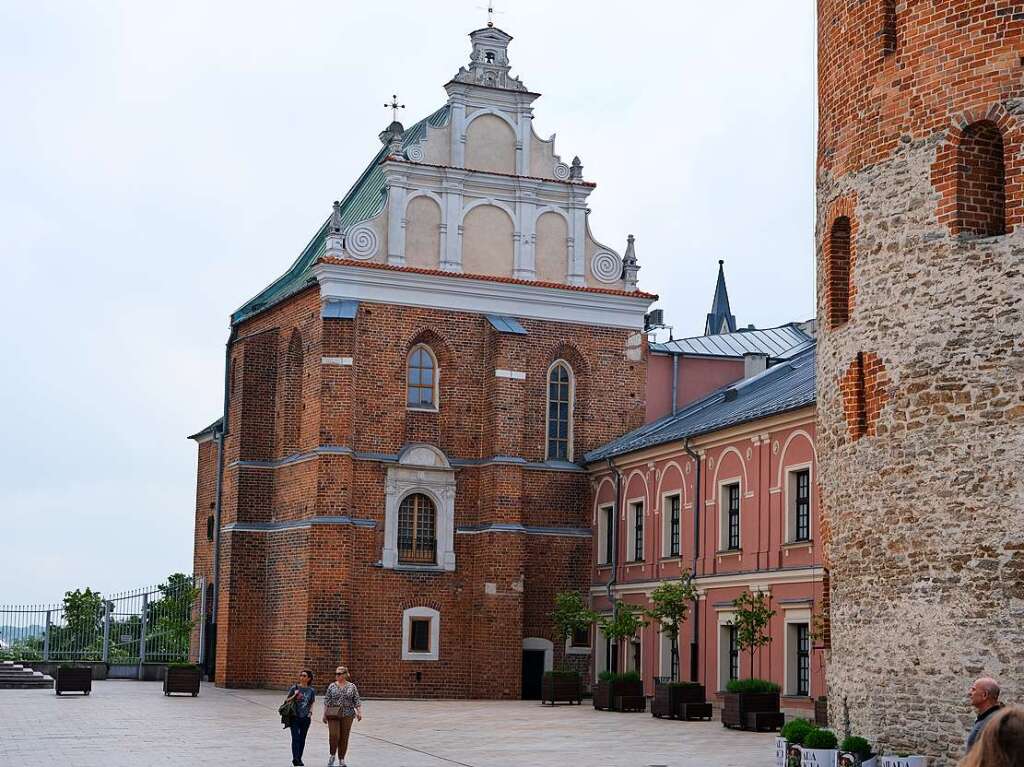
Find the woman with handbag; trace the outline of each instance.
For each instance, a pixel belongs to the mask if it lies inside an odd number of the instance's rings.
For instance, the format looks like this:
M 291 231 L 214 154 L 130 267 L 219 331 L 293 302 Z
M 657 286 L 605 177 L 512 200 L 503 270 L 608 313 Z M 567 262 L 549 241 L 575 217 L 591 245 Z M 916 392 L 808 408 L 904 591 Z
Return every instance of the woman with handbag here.
M 292 764 L 298 767 L 303 766 L 302 758 L 307 734 L 310 726 L 312 709 L 315 698 L 315 690 L 312 686 L 313 674 L 309 669 L 303 669 L 300 673 L 298 683 L 293 685 L 289 688 L 286 703 L 293 701 L 295 706 L 294 715 L 290 720 L 288 725 L 291 731 L 292 747 Z
M 323 721 L 328 725 L 330 755 L 327 767 L 346 767 L 345 758 L 348 746 L 349 736 L 354 719 L 362 720 L 362 705 L 356 685 L 349 681 L 349 672 L 346 666 L 338 666 L 336 670 L 336 681 L 329 685 L 325 694 Z

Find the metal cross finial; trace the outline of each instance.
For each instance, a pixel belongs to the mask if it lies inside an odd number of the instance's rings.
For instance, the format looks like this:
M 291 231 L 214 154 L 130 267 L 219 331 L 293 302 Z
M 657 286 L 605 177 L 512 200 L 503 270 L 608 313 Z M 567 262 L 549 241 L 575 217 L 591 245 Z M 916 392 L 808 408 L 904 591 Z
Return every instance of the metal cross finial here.
M 398 104 L 397 99 L 397 95 L 393 94 L 391 103 L 385 103 L 384 107 L 392 109 L 392 120 L 393 122 L 397 121 L 397 117 L 398 109 L 405 108 L 405 104 Z
M 487 27 L 494 27 L 494 15 L 502 13 L 504 12 L 495 11 L 493 5 L 493 0 L 488 0 L 488 5 L 486 9 L 481 6 L 477 6 L 477 8 L 482 10 L 486 10 L 488 14 L 488 18 Z

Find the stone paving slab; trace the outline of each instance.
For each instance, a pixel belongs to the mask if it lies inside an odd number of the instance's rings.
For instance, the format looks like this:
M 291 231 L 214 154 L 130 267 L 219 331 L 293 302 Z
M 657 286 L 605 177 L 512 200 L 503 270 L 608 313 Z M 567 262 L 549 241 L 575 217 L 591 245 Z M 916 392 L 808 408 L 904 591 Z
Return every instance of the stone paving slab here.
M 347 763 L 352 767 L 629 767 L 772 767 L 774 735 L 725 730 L 719 722 L 682 722 L 653 719 L 648 713 L 626 714 L 595 711 L 590 705 L 550 707 L 530 702 L 366 700 L 364 722 L 354 724 Z M 63 767 L 122 767 L 140 765 L 243 765 L 290 766 L 290 740 L 275 714 L 284 693 L 265 690 L 224 690 L 204 683 L 200 696 L 164 697 L 160 683 L 110 680 L 94 682 L 91 696 L 55 696 L 52 690 L 0 690 L 0 765 L 59 765 Z M 304 760 L 309 767 L 324 767 L 327 756 L 327 728 L 314 716 Z M 316 717 L 322 713 L 318 700 Z

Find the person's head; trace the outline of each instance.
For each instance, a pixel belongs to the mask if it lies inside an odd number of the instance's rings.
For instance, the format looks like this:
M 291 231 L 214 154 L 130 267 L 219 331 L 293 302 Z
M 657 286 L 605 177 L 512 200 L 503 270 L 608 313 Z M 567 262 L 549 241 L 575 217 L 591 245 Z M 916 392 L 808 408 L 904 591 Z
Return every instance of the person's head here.
M 972 684 L 969 690 L 968 696 L 970 704 L 980 713 L 985 711 L 998 704 L 1000 689 L 997 682 L 993 679 L 989 677 L 981 677 Z
M 995 714 L 982 730 L 980 735 L 968 754 L 960 763 L 960 767 L 1024 767 L 1024 708 L 1017 706 L 1010 706 Z
M 350 675 L 347 666 L 339 665 L 336 669 L 335 675 L 338 682 L 344 682 L 348 680 Z
M 308 669 L 303 669 L 299 675 L 299 684 L 303 686 L 310 686 L 313 681 L 313 672 Z

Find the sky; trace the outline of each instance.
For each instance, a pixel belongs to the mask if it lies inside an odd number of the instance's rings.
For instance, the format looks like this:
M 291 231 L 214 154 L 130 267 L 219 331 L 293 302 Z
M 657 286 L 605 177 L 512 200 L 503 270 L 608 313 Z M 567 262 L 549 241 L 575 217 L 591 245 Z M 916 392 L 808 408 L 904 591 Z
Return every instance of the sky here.
M 109 593 L 160 582 L 170 572 L 191 570 L 197 448 L 186 437 L 219 417 L 229 314 L 285 271 L 379 148 L 378 134 L 391 119 L 383 104 L 397 92 L 406 126 L 444 105 L 444 85 L 469 58 L 469 32 L 486 24 L 485 0 L 358 2 L 37 2 L 0 0 L 0 345 L 3 437 L 0 447 L 0 604 L 58 602 L 66 590 L 88 586 Z M 641 288 L 656 293 L 676 336 L 700 335 L 712 296 L 718 259 L 724 259 L 732 307 L 739 323 L 765 327 L 814 316 L 814 12 L 811 0 L 634 2 L 497 0 L 496 24 L 514 37 L 509 49 L 512 70 L 539 98 L 533 126 L 542 138 L 557 133 L 556 150 L 565 162 L 578 155 L 596 189 L 589 199 L 594 237 L 622 252 L 628 234 L 635 234 Z

